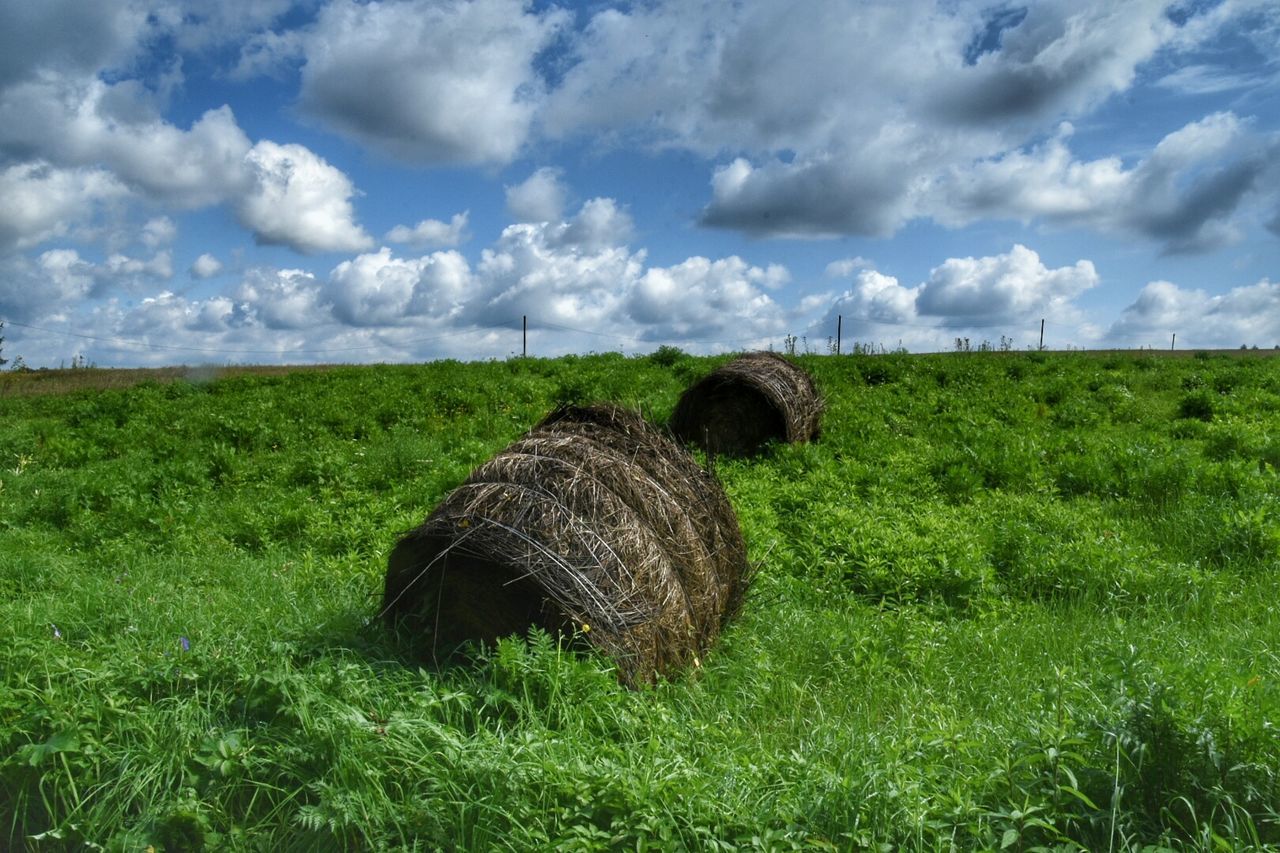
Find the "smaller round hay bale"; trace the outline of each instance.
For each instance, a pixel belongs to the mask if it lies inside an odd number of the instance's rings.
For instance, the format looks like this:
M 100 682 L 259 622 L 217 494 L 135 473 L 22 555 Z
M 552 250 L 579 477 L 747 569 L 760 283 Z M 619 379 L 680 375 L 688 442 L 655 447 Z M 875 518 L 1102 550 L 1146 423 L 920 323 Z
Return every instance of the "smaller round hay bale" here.
M 671 419 L 671 431 L 683 442 L 696 444 L 712 455 L 746 456 L 759 453 L 769 441 L 804 442 L 818 438 L 824 403 L 807 371 L 777 353 L 754 352 L 742 355 L 714 371 L 686 390 L 679 400 Z
M 489 641 L 536 626 L 552 633 L 577 631 L 617 663 L 620 680 L 632 685 L 685 669 L 716 640 L 726 620 L 740 607 L 748 577 L 746 555 L 736 518 L 717 480 L 700 468 L 687 451 L 632 412 L 610 406 L 564 407 L 478 468 L 415 529 L 401 538 L 389 558 L 382 612 L 389 620 L 408 616 L 430 635 L 433 649 L 445 653 L 466 640 Z
M 597 446 L 607 446 L 625 456 L 668 494 L 667 500 L 654 505 L 658 508 L 669 507 L 669 503 L 678 504 L 713 559 L 718 590 L 716 600 L 721 628 L 739 614 L 749 581 L 745 574 L 749 566 L 736 515 L 719 480 L 704 468 L 665 431 L 654 427 L 637 412 L 613 405 L 604 404 L 586 407 L 562 406 L 550 414 L 535 427 L 534 433 L 581 436 Z M 676 524 L 676 512 L 669 511 L 664 515 L 658 515 L 658 528 Z

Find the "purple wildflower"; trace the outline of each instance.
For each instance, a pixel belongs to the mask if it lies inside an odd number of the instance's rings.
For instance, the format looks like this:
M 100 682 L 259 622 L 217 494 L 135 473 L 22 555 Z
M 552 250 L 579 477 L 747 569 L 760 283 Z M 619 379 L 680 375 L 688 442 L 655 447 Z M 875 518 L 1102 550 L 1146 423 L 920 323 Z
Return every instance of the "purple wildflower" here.
M 190 649 L 190 642 L 188 638 L 182 635 L 179 639 L 179 643 L 181 647 L 183 652 L 188 652 Z

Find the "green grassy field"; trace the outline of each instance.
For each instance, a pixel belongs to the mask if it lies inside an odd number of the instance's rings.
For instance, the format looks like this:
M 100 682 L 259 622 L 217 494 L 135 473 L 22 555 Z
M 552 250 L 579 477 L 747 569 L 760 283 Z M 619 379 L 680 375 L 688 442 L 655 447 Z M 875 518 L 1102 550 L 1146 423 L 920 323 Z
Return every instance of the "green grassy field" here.
M 606 659 L 567 651 L 546 635 L 503 641 L 471 662 L 436 670 L 413 659 L 413 641 L 373 622 L 389 547 L 472 469 L 536 422 L 555 401 L 617 400 L 664 420 L 683 388 L 717 362 L 669 354 L 667 358 L 592 357 L 229 374 L 159 374 L 139 384 L 112 370 L 0 376 L 0 849 L 900 849 L 1249 849 L 1280 844 L 1280 360 L 1219 355 L 1173 359 L 1134 354 L 973 353 L 803 358 L 829 400 L 822 441 L 715 466 L 737 510 L 757 573 L 745 610 L 693 676 L 634 693 L 618 686 Z

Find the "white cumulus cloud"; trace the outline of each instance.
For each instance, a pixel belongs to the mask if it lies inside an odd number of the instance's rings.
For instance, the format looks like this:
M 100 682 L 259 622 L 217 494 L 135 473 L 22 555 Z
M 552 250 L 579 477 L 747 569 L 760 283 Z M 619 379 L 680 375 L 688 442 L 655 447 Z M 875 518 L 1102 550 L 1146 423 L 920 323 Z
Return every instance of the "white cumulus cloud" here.
M 168 245 L 173 242 L 177 235 L 177 225 L 169 216 L 158 216 L 147 221 L 142 228 L 140 238 L 142 244 L 154 250 L 162 246 Z
M 353 251 L 371 247 L 373 240 L 355 221 L 351 198 L 356 191 L 346 175 L 303 146 L 291 144 L 283 145 L 264 140 L 256 144 L 246 157 L 252 179 L 252 188 L 238 201 L 237 214 L 262 243 L 287 245 L 301 252 Z
M 399 224 L 386 234 L 386 239 L 391 242 L 406 244 L 415 249 L 456 247 L 465 241 L 469 236 L 466 231 L 470 212 L 464 211 L 453 216 L 449 222 L 433 219 L 420 220 L 413 228 Z
M 1099 277 L 1091 261 L 1082 259 L 1072 266 L 1048 269 L 1035 251 L 1016 244 L 1008 254 L 978 258 L 951 258 L 931 271 L 929 279 L 921 285 L 915 302 L 920 315 L 943 318 L 946 322 L 985 321 L 996 322 L 1046 311 L 1061 312 L 1072 299 L 1098 284 Z
M 874 268 L 875 264 L 871 261 L 861 256 L 855 256 L 836 260 L 828 263 L 824 270 L 824 276 L 828 278 L 847 278 L 859 270 Z
M 192 264 L 189 271 L 193 278 L 202 279 L 206 279 L 211 278 L 219 274 L 223 270 L 223 265 L 214 255 L 207 253 L 202 253 Z
M 972 63 L 952 68 L 925 100 L 947 120 L 967 123 L 1043 118 L 1064 114 L 1078 114 L 1109 95 L 1129 88 L 1140 66 L 1178 35 L 1178 28 L 1166 14 L 1167 3 L 1162 0 L 1133 0 L 1125 3 L 1094 2 L 1030 4 L 1020 22 L 1001 33 L 998 48 L 977 56 Z
M 912 286 L 903 286 L 896 277 L 868 268 L 858 271 L 850 288 L 834 300 L 815 328 L 824 332 L 835 329 L 837 315 L 842 316 L 847 335 L 906 341 L 928 349 L 947 345 L 954 331 L 978 330 L 980 336 L 1026 328 L 1048 313 L 1062 324 L 1081 320 L 1073 299 L 1098 284 L 1099 277 L 1091 261 L 1082 259 L 1073 265 L 1049 269 L 1034 250 L 1016 244 L 1008 253 L 984 257 L 949 258 L 931 270 L 928 279 Z
M 564 224 L 547 229 L 551 243 L 573 247 L 589 252 L 626 244 L 632 235 L 633 225 L 631 217 L 613 198 L 594 198 L 585 202 L 577 215 Z
M 486 325 L 519 324 L 522 314 L 531 316 L 535 325 L 545 322 L 600 331 L 614 317 L 626 286 L 639 275 L 643 265 L 643 253 L 633 253 L 625 247 L 612 246 L 585 252 L 556 240 L 554 234 L 548 235 L 548 225 L 518 224 L 506 228 L 494 248 L 484 250 L 476 269 L 481 289 L 467 307 L 468 316 L 478 323 Z
M 88 298 L 115 292 L 145 292 L 157 284 L 173 277 L 172 254 L 167 250 L 156 252 L 151 258 L 138 258 L 114 252 L 99 262 L 84 257 L 75 249 L 61 248 L 45 251 L 33 259 L 19 254 L 0 258 L 0 315 L 30 318 L 54 315 L 76 307 Z
M 506 205 L 509 213 L 519 222 L 537 223 L 561 220 L 566 203 L 567 191 L 562 182 L 562 171 L 552 167 L 543 167 L 538 169 L 523 182 L 506 188 Z
M 319 283 L 313 274 L 304 270 L 255 268 L 248 271 L 233 293 L 235 301 L 243 306 L 246 313 L 268 329 L 303 330 L 322 325 L 330 319 L 329 308 L 322 300 Z
M 185 130 L 159 117 L 153 94 L 131 79 L 109 84 L 99 79 L 81 80 L 53 75 L 22 82 L 0 93 L 0 155 L 38 150 L 44 159 L 6 168 L 4 179 L 17 185 L 14 195 L 21 203 L 13 207 L 12 242 L 27 245 L 67 233 L 71 225 L 91 217 L 96 200 L 135 197 L 182 210 L 228 203 L 260 242 L 286 245 L 302 252 L 358 250 L 372 246 L 372 240 L 355 221 L 351 199 L 356 192 L 348 176 L 305 147 L 263 140 L 253 145 L 227 105 L 206 112 Z M 139 238 L 152 248 L 169 239 L 163 217 L 155 217 Z M 5 219 L 0 217 L 0 239 L 5 238 Z
M 143 298 L 133 309 L 123 316 L 118 326 L 119 333 L 144 342 L 163 345 L 174 339 L 173 334 L 179 331 L 208 333 L 225 332 L 235 319 L 235 307 L 233 301 L 223 295 L 205 300 L 190 301 L 169 291 L 163 291 L 156 295 Z M 174 358 L 171 352 L 165 357 L 171 362 Z
M 0 88 L 44 74 L 57 73 L 94 73 L 100 68 L 126 63 L 133 57 L 149 28 L 148 11 L 144 5 L 110 0 L 86 4 L 73 0 L 43 0 L 37 3 L 0 3 Z
M 325 6 L 303 43 L 301 109 L 361 141 L 409 161 L 435 163 L 507 163 L 516 156 L 528 136 L 543 86 L 532 62 L 570 17 L 555 7 L 538 13 L 519 0 L 483 0 L 439 2 L 397 0 L 368 4 L 337 0 Z
M 99 277 L 118 284 L 145 279 L 167 280 L 173 276 L 172 256 L 170 251 L 165 250 L 155 253 L 151 259 L 134 258 L 120 253 L 113 253 L 99 266 L 95 268 Z
M 1280 201 L 1273 181 L 1280 180 L 1280 139 L 1252 134 L 1247 122 L 1231 113 L 1215 113 L 1165 136 L 1146 157 L 1127 169 L 1118 156 L 1083 162 L 1074 159 L 1066 144 L 1072 128 L 1065 126 L 1049 141 L 1028 151 L 1017 151 L 964 168 L 956 168 L 939 185 L 940 197 L 934 216 L 952 225 L 967 224 L 983 217 L 1005 217 L 1067 225 L 1082 224 L 1103 231 L 1120 231 L 1162 242 L 1167 252 L 1196 251 L 1215 247 L 1235 237 L 1237 214 L 1250 197 L 1261 193 L 1266 201 Z
M 409 322 L 413 317 L 429 313 L 438 319 L 456 312 L 470 289 L 470 270 L 466 260 L 455 251 L 441 252 L 414 259 L 395 258 L 387 247 L 339 264 L 332 272 L 324 294 L 338 320 L 354 326 L 397 325 Z
M 890 325 L 910 325 L 918 322 L 917 300 L 922 286 L 908 288 L 901 285 L 897 278 L 872 270 L 862 270 L 855 277 L 851 288 L 835 300 L 828 314 L 829 318 L 841 315 L 856 323 Z M 831 325 L 828 319 L 823 325 Z
M 654 340 L 680 339 L 701 340 L 719 340 L 731 345 L 777 334 L 785 329 L 783 309 L 763 290 L 788 276 L 780 266 L 764 268 L 753 266 L 736 256 L 715 260 L 694 256 L 675 266 L 650 268 L 631 286 L 626 305 L 629 316 L 643 324 L 641 337 Z
M 125 197 L 128 191 L 109 173 L 103 170 L 86 168 L 58 169 L 42 161 L 8 166 L 0 174 L 0 250 L 29 248 L 57 237 L 65 236 L 71 227 L 91 218 L 98 205 Z
M 1162 154 L 1152 152 L 1142 176 L 1106 160 L 1077 165 L 1065 149 L 1026 153 L 1061 121 L 1082 117 L 1117 95 L 1132 90 L 1144 69 L 1159 59 L 1195 49 L 1264 8 L 1254 1 L 1188 8 L 1173 16 L 1163 0 L 1049 2 L 1020 6 L 909 0 L 889 6 L 816 0 L 803 9 L 761 2 L 662 0 L 596 11 L 574 43 L 573 61 L 549 97 L 541 124 L 552 137 L 587 136 L 684 149 L 718 160 L 701 224 L 769 237 L 890 236 L 913 220 L 929 217 L 952 225 L 989 215 L 1045 219 L 1106 232 L 1117 221 L 1127 233 L 1162 243 L 1168 251 L 1199 251 L 1230 239 L 1248 189 L 1266 182 L 1259 161 L 1276 164 L 1275 152 L 1216 161 L 1211 151 L 1198 161 L 1218 174 L 1161 170 Z M 1107 180 L 1109 170 L 1130 177 L 1128 193 L 1089 195 L 1089 183 Z M 1067 171 L 1057 185 L 1036 171 L 1034 160 Z M 996 186 L 1000 181 L 1025 203 L 1002 202 Z M 937 184 L 967 183 L 972 192 L 938 192 Z
M 160 203 L 186 208 L 215 204 L 236 191 L 245 179 L 243 160 L 251 145 L 227 106 L 207 111 L 185 131 L 159 117 L 154 95 L 132 79 L 109 84 L 97 78 L 86 80 L 50 76 L 28 81 L 0 93 L 0 153 L 37 151 L 54 166 L 104 168 L 135 192 Z
M 51 315 L 75 305 L 90 293 L 95 283 L 95 268 L 74 249 L 52 249 L 44 252 L 34 259 L 19 255 L 0 257 L 0 314 L 12 319 L 23 320 L 37 319 Z
M 1176 334 L 1179 344 L 1189 347 L 1233 348 L 1242 345 L 1270 348 L 1280 345 L 1280 283 L 1263 279 L 1252 285 L 1233 288 L 1223 294 L 1212 295 L 1198 289 L 1185 289 L 1167 281 L 1152 281 L 1144 287 L 1135 301 L 1125 308 L 1120 317 L 1105 333 L 1104 339 L 1115 346 L 1165 346 L 1172 335 Z

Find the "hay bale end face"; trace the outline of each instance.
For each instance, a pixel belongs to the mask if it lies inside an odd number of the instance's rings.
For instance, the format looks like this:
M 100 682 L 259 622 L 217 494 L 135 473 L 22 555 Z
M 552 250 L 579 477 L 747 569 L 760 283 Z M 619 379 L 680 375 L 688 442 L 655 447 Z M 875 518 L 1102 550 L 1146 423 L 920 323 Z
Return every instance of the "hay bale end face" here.
M 698 445 L 711 454 L 743 456 L 757 454 L 769 441 L 804 442 L 818 438 L 824 404 L 809 373 L 779 354 L 768 352 L 746 353 L 714 371 L 684 392 L 671 418 L 671 430 L 681 441 Z
M 536 626 L 550 632 L 578 632 L 616 661 L 621 680 L 631 685 L 674 673 L 692 664 L 714 642 L 726 621 L 740 608 L 748 577 L 745 549 L 735 516 L 719 483 L 682 448 L 635 413 L 612 406 L 564 407 L 477 469 L 416 528 L 401 539 L 389 558 L 382 612 L 387 619 L 410 618 L 431 635 L 433 651 L 444 655 L 466 640 L 489 641 Z

